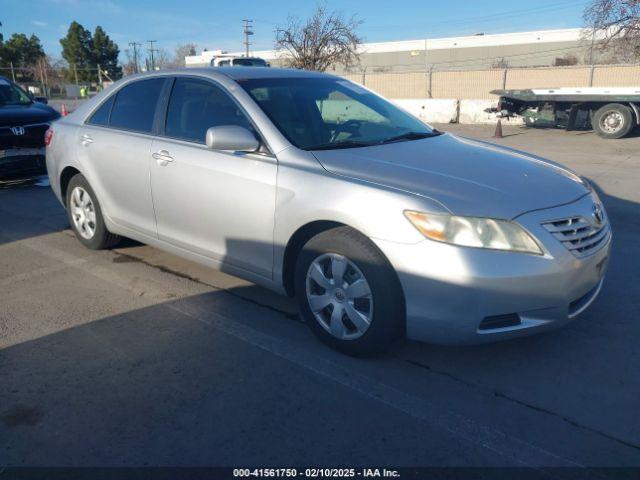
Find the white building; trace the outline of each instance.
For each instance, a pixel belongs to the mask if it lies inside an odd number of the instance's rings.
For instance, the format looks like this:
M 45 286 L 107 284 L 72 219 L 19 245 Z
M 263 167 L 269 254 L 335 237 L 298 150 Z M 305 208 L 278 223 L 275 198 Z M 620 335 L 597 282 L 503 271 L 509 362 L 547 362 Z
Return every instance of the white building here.
M 553 65 L 556 60 L 572 56 L 582 60 L 591 43 L 583 41 L 583 30 L 578 28 L 495 34 L 478 34 L 469 36 L 411 40 L 387 42 L 366 43 L 361 46 L 360 67 L 356 70 L 364 70 L 368 72 L 424 70 L 432 67 L 436 69 L 475 69 L 496 66 L 538 66 Z M 214 57 L 224 52 L 219 51 L 205 51 L 198 55 L 185 57 L 186 67 L 209 66 Z M 271 50 L 251 51 L 251 56 L 261 57 L 276 66 L 282 63 L 282 53 Z M 230 54 L 241 56 L 243 52 L 230 52 Z

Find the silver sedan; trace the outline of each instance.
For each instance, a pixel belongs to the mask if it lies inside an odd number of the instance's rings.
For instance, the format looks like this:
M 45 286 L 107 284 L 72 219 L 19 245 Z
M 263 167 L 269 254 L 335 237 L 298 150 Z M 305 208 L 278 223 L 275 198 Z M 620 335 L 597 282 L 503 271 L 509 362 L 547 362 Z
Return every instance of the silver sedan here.
M 587 308 L 600 291 L 610 251 L 611 231 L 602 203 L 590 185 L 571 171 L 536 156 L 439 132 L 367 89 L 336 76 L 292 70 L 253 68 L 213 68 L 170 71 L 127 77 L 54 124 L 46 136 L 47 165 L 52 188 L 68 212 L 70 223 L 80 242 L 92 249 L 112 247 L 124 235 L 298 298 L 301 314 L 314 333 L 330 346 L 355 356 L 380 351 L 400 337 L 450 344 L 474 343 L 514 337 L 561 326 Z

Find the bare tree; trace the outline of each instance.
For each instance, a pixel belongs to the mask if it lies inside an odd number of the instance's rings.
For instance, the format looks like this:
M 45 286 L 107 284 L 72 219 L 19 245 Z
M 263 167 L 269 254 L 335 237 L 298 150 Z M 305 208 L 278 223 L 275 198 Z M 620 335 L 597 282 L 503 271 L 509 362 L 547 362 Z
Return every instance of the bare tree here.
M 504 69 L 509 67 L 509 62 L 503 57 L 493 62 L 491 66 L 492 69 Z
M 124 50 L 126 60 L 122 66 L 124 75 L 130 75 L 135 73 L 140 70 L 138 65 L 137 67 L 134 57 L 132 53 L 128 48 Z
M 312 16 L 304 22 L 296 17 L 289 17 L 285 27 L 276 29 L 275 49 L 286 54 L 285 60 L 289 67 L 307 70 L 324 71 L 332 66 L 339 65 L 349 68 L 358 62 L 358 48 L 361 43 L 361 37 L 355 32 L 363 22 L 353 16 L 346 20 L 340 12 L 328 12 L 325 6 L 319 5 Z
M 185 56 L 191 56 L 196 55 L 196 51 L 197 45 L 193 43 L 187 43 L 185 44 L 180 44 L 175 47 L 174 54 L 174 60 L 173 62 L 175 67 L 180 67 L 185 66 Z
M 154 61 L 157 68 L 162 70 L 163 69 L 171 68 L 174 66 L 173 62 L 168 53 L 166 49 L 162 48 L 158 48 L 155 55 Z
M 591 39 L 591 50 L 593 50 L 597 34 L 604 39 L 597 44 L 601 49 L 620 52 L 628 59 L 635 59 L 640 58 L 640 0 L 592 0 L 585 10 L 583 16 L 588 28 Z
M 579 62 L 579 58 L 574 54 L 570 53 L 560 57 L 556 57 L 553 62 L 553 66 L 576 66 Z

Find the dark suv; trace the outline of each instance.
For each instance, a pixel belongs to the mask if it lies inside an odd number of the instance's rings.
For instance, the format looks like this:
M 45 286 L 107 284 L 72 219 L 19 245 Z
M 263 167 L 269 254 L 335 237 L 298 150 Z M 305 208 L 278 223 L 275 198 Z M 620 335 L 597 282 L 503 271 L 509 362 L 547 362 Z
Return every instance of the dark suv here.
M 46 173 L 44 145 L 45 145 L 45 134 L 51 122 L 60 116 L 57 111 L 33 97 L 17 85 L 4 77 L 0 76 L 0 180 L 19 177 L 27 177 Z

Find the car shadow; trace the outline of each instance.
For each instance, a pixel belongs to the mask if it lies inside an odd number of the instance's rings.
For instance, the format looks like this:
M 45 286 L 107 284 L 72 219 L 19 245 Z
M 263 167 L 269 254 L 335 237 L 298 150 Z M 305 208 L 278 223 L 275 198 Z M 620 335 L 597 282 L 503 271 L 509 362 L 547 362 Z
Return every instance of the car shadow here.
M 0 244 L 24 239 L 67 229 L 69 224 L 65 210 L 55 197 L 48 184 L 41 176 L 36 178 L 23 179 L 0 183 Z

